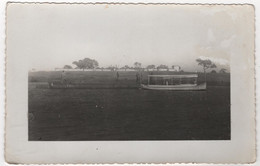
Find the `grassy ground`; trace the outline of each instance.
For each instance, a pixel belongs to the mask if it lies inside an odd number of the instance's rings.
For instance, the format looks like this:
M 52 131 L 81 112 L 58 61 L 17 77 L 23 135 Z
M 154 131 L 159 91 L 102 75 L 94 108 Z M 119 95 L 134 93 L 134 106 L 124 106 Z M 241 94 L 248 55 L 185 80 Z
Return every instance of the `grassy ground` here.
M 120 82 L 116 81 L 116 72 L 88 71 L 73 71 L 69 72 L 66 72 L 66 78 L 69 82 L 80 83 L 85 83 L 95 85 L 100 85 L 119 84 L 124 85 L 135 86 L 136 82 L 136 73 L 138 72 L 130 71 L 123 71 L 119 72 L 119 81 Z M 29 72 L 29 82 L 46 82 L 50 81 L 59 80 L 61 79 L 61 71 L 55 71 L 49 72 L 44 71 L 40 72 Z M 209 85 L 220 86 L 229 86 L 230 84 L 230 74 L 211 73 L 207 73 L 207 84 Z M 160 72 L 154 71 L 153 73 L 154 75 L 159 74 L 191 74 L 187 72 L 184 73 L 176 72 L 170 72 L 164 71 Z M 142 72 L 143 83 L 147 83 L 147 75 L 152 73 L 150 72 Z M 204 82 L 204 75 L 203 73 L 199 73 L 198 82 Z
M 207 91 L 192 92 L 178 91 L 154 91 L 135 89 L 52 89 L 36 88 L 29 85 L 29 140 L 38 141 L 42 140 L 51 141 L 90 140 L 226 140 L 230 139 L 230 93 L 229 80 L 229 75 L 211 74 L 207 78 L 212 80 L 213 85 L 209 86 Z M 91 74 L 90 72 L 78 72 L 77 74 L 67 73 L 72 80 L 91 82 L 101 84 L 115 84 L 115 73 L 111 72 L 96 72 Z M 60 72 L 29 73 L 29 81 L 34 82 L 41 82 L 58 79 L 60 76 Z M 136 85 L 135 80 L 135 73 L 129 73 L 120 73 L 120 82 Z

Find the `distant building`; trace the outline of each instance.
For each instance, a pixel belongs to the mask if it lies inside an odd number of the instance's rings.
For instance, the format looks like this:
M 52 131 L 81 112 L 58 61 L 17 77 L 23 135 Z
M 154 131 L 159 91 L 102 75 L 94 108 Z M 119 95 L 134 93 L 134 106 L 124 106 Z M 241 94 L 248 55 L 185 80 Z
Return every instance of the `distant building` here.
M 171 71 L 180 72 L 181 71 L 181 67 L 177 65 L 174 65 L 174 67 L 173 65 L 171 69 L 168 70 Z
M 148 71 L 157 71 L 157 69 L 155 68 L 151 69 L 145 69 Z
M 159 68 L 156 70 L 161 71 L 169 71 L 169 69 L 163 68 Z

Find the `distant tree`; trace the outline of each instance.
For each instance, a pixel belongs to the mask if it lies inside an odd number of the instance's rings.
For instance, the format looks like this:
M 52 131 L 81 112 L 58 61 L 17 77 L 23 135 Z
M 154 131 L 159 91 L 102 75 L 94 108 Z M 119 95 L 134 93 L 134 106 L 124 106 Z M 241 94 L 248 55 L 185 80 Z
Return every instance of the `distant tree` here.
M 217 73 L 216 70 L 212 70 L 211 73 Z
M 118 68 L 116 66 L 112 66 L 112 65 L 106 68 L 109 69 L 112 71 L 116 71 Z
M 72 66 L 68 65 L 66 65 L 62 68 L 65 69 L 72 69 Z
M 167 65 L 164 65 L 162 64 L 158 66 L 157 69 L 167 69 L 168 70 L 169 69 Z
M 134 65 L 135 70 L 136 69 L 140 69 L 142 64 L 139 62 L 135 62 Z
M 180 73 L 184 73 L 184 70 L 180 70 Z
M 203 67 L 205 78 L 205 82 L 206 80 L 206 70 L 210 68 L 216 68 L 217 66 L 210 60 L 209 59 L 203 60 L 199 58 L 195 60 L 197 61 L 195 62 L 199 63 L 197 64 Z
M 84 58 L 83 60 L 75 61 L 72 63 L 75 65 L 80 69 L 92 69 L 97 68 L 99 64 L 98 63 L 96 60 L 88 58 Z
M 227 69 L 223 68 L 221 68 L 219 72 L 220 73 L 227 73 Z
M 145 68 L 149 70 L 150 69 L 155 69 L 155 65 L 149 65 Z
M 128 69 L 129 69 L 131 68 L 127 65 L 124 66 L 120 68 L 123 69 L 126 71 Z
M 199 58 L 197 59 L 196 60 L 198 64 L 199 65 L 203 67 L 204 73 L 205 73 L 207 69 L 212 68 L 216 68 L 217 67 L 211 60 L 207 59 L 208 60 L 203 60 Z

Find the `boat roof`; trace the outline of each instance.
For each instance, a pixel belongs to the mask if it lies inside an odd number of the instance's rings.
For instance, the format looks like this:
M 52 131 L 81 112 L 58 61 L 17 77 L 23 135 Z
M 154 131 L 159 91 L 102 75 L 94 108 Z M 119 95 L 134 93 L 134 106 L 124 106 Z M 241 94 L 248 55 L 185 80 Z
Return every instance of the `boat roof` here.
M 198 74 L 187 74 L 183 75 L 148 75 L 148 77 L 156 77 L 171 78 L 197 78 L 198 76 Z

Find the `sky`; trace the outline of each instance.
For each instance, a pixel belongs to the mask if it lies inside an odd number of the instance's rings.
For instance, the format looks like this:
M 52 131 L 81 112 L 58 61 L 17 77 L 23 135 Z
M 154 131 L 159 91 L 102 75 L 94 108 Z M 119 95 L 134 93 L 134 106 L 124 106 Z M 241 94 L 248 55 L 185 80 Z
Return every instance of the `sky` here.
M 83 5 L 75 4 L 71 5 L 37 4 L 20 4 L 18 5 L 9 5 L 7 9 L 7 53 L 18 56 L 25 56 L 23 63 L 27 63 L 28 69 L 47 70 L 63 67 L 65 65 L 72 65 L 72 62 L 86 58 L 94 59 L 98 61 L 100 67 L 107 67 L 111 65 L 121 67 L 125 65 L 133 66 L 134 62 L 141 62 L 143 67 L 152 64 L 157 65 L 164 64 L 169 66 L 176 65 L 181 66 L 184 71 L 200 71 L 203 69 L 197 65 L 196 60 L 198 58 L 211 60 L 218 66 L 217 71 L 221 68 L 229 69 L 231 55 L 236 53 L 234 49 L 241 47 L 243 38 L 239 35 L 243 34 L 244 24 L 248 23 L 244 13 L 239 12 L 239 7 L 224 6 L 178 5 L 113 5 L 101 4 L 97 5 L 89 4 Z

